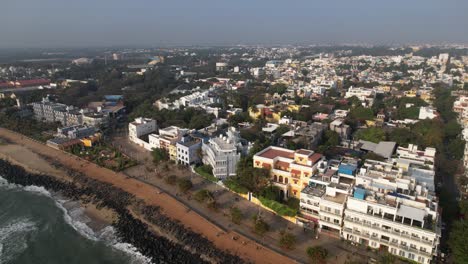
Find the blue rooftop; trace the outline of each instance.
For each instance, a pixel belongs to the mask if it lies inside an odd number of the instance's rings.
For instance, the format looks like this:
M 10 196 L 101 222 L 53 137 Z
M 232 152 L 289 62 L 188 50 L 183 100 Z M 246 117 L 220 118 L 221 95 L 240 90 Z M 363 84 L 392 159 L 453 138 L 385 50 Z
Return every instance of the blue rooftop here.
M 338 169 L 339 169 L 338 172 L 341 173 L 350 175 L 354 175 L 355 170 L 356 172 L 357 167 L 356 165 L 346 164 L 341 164 Z
M 118 101 L 123 99 L 123 95 L 105 95 L 104 97 L 106 101 Z
M 359 188 L 355 188 L 354 195 L 352 196 L 358 199 L 364 200 L 365 198 L 366 190 Z

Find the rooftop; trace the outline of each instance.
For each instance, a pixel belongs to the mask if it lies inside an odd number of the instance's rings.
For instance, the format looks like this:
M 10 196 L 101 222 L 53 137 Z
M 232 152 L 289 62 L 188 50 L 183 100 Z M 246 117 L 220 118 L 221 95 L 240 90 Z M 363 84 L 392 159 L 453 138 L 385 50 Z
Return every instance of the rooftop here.
M 272 159 L 278 157 L 282 157 L 292 159 L 294 158 L 294 151 L 285 149 L 281 149 L 272 147 L 270 147 L 265 150 L 258 153 L 255 155 L 265 158 Z

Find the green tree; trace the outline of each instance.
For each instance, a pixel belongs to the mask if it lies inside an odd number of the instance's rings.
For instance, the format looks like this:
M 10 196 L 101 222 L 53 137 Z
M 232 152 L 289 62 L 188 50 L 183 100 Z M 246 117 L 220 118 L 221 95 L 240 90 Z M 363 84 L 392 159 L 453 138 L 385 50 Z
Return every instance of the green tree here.
M 455 138 L 459 136 L 462 130 L 462 129 L 461 125 L 457 122 L 458 121 L 454 119 L 452 120 L 451 120 L 445 124 L 444 129 L 445 136 L 448 138 Z
M 158 148 L 153 148 L 151 153 L 153 158 L 153 163 L 155 164 L 159 164 L 160 162 L 169 160 L 169 154 L 166 150 Z
M 468 263 L 468 243 L 466 243 L 466 239 L 468 236 L 468 220 L 457 220 L 454 224 L 450 233 L 450 237 L 448 242 L 453 254 L 454 263 Z
M 372 110 L 371 109 L 360 106 L 352 109 L 351 109 L 350 113 L 350 117 L 359 120 L 370 120 L 374 119 L 374 114 Z
M 306 251 L 307 254 L 312 264 L 324 264 L 326 263 L 326 259 L 328 255 L 328 250 L 320 246 L 315 246 L 313 247 L 308 247 Z
M 281 197 L 280 190 L 278 187 L 271 185 L 261 190 L 260 195 L 261 196 L 269 200 L 271 200 L 281 202 L 283 199 L 283 197 Z
M 280 237 L 279 242 L 280 247 L 289 250 L 294 249 L 297 242 L 296 236 L 291 233 L 285 231 L 281 231 L 280 233 Z
M 267 232 L 270 230 L 270 226 L 264 221 L 259 217 L 258 218 L 256 214 L 253 218 L 254 224 L 254 232 L 258 235 L 262 236 Z
M 273 93 L 277 93 L 281 95 L 285 93 L 286 92 L 288 87 L 287 86 L 286 84 L 281 83 L 278 83 L 274 84 L 274 85 L 270 87 L 270 92 Z
M 416 134 L 411 130 L 407 128 L 393 128 L 388 134 L 388 140 L 396 142 L 398 145 L 406 147 L 408 144 L 413 143 L 419 144 L 420 139 L 418 135 Z
M 201 203 L 209 200 L 213 200 L 212 194 L 207 190 L 205 189 L 201 189 L 195 193 L 194 198 L 195 200 Z
M 179 190 L 185 193 L 190 190 L 193 186 L 192 182 L 188 179 L 179 179 L 177 182 L 177 184 L 179 188 Z
M 165 179 L 165 182 L 170 185 L 175 185 L 177 181 L 177 177 L 174 175 L 169 175 L 171 176 L 167 176 Z
M 236 224 L 239 225 L 241 223 L 243 216 L 241 210 L 238 208 L 233 206 L 230 210 L 231 221 Z
M 355 133 L 355 137 L 356 139 L 360 139 L 377 143 L 386 139 L 386 135 L 383 129 L 382 128 L 374 127 L 369 127 L 371 128 L 367 128 L 359 130 Z

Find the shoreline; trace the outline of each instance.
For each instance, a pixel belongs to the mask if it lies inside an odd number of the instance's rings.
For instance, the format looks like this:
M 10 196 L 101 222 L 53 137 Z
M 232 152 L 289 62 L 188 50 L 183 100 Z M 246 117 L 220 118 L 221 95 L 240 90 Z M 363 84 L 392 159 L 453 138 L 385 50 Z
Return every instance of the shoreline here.
M 81 197 L 88 189 L 76 185 L 62 182 L 49 175 L 37 174 L 30 173 L 20 166 L 11 164 L 0 158 L 0 175 L 11 184 L 17 184 L 25 187 L 32 186 L 44 188 L 49 193 L 51 198 L 58 204 L 56 205 L 64 210 L 66 221 L 76 229 L 76 224 L 80 225 L 82 224 L 87 225 L 83 232 L 79 231 L 81 234 L 93 239 L 99 233 L 88 225 L 89 221 L 99 220 L 93 224 L 96 229 L 99 224 L 105 224 L 104 210 L 97 209 L 97 206 L 102 206 L 114 212 L 118 216 L 116 221 L 111 224 L 119 243 L 130 244 L 132 248 L 135 248 L 137 253 L 152 259 L 156 263 L 165 263 L 175 257 L 175 263 L 183 263 L 189 260 L 195 260 L 195 263 L 206 263 L 197 256 L 183 249 L 178 245 L 154 233 L 144 224 L 137 218 L 133 217 L 128 211 L 126 207 L 127 199 L 113 204 L 112 198 L 109 199 L 103 196 L 102 192 L 93 197 L 91 202 L 87 201 L 89 197 Z M 88 213 L 94 214 L 94 219 L 86 219 L 85 209 L 81 206 L 85 200 L 88 205 Z M 73 217 L 73 210 L 79 210 L 78 215 Z M 87 227 L 92 230 L 86 231 Z M 97 186 L 97 188 L 102 188 L 102 186 Z M 117 188 L 113 190 L 119 192 Z M 107 227 L 107 224 L 101 227 Z M 65 197 L 66 201 L 62 202 Z M 138 235 L 142 235 L 141 239 Z M 105 187 L 112 189 L 112 187 Z
M 116 229 L 113 225 L 113 219 L 117 217 L 116 213 L 109 209 L 105 208 L 97 208 L 96 204 L 89 202 L 85 204 L 81 201 L 72 200 L 58 191 L 54 191 L 38 185 L 31 185 L 17 184 L 8 180 L 9 177 L 3 174 L 0 174 L 2 186 L 6 185 L 7 190 L 13 189 L 17 191 L 33 193 L 52 201 L 57 209 L 62 213 L 57 217 L 61 217 L 65 223 L 77 233 L 77 235 L 85 239 L 102 243 L 110 249 L 118 251 L 126 255 L 131 259 L 130 263 L 148 264 L 152 263 L 150 258 L 144 255 L 133 245 L 121 240 L 116 233 Z M 5 164 L 0 159 L 0 168 L 5 169 Z
M 187 236 L 194 239 L 194 241 L 182 241 L 186 236 L 179 236 L 178 245 L 184 247 L 188 246 L 193 253 L 210 258 L 215 263 L 218 255 L 227 260 L 235 256 L 237 260 L 232 259 L 232 263 L 238 263 L 242 261 L 260 263 L 294 263 L 293 260 L 250 239 L 242 236 L 232 230 L 224 230 L 192 210 L 187 210 L 186 205 L 176 200 L 167 194 L 159 192 L 158 188 L 129 177 L 124 174 L 111 171 L 79 158 L 47 146 L 42 143 L 6 129 L 0 128 L 0 138 L 6 139 L 7 145 L 16 150 L 7 153 L 2 152 L 3 146 L 0 146 L 0 153 L 16 161 L 21 165 L 36 172 L 43 169 L 37 170 L 38 163 L 22 157 L 17 153 L 24 152 L 31 153 L 39 158 L 41 167 L 46 170 L 51 171 L 59 169 L 59 172 L 55 171 L 49 175 L 58 180 L 64 175 L 68 178 L 65 182 L 75 182 L 77 178 L 86 183 L 95 182 L 100 186 L 111 186 L 118 189 L 124 198 L 115 195 L 114 200 L 129 199 L 128 195 L 139 201 L 143 205 L 158 209 L 156 216 L 163 217 L 172 223 L 168 226 L 158 226 L 162 229 L 164 237 L 169 238 L 173 235 L 181 232 Z M 136 212 L 145 221 L 150 220 L 141 211 L 141 206 Z M 102 190 L 97 189 L 92 192 L 102 194 Z M 233 236 L 240 236 L 242 239 L 232 240 Z M 113 201 L 109 201 L 110 205 L 115 205 Z M 155 234 L 160 233 L 152 229 Z M 199 244 L 204 245 L 200 249 Z

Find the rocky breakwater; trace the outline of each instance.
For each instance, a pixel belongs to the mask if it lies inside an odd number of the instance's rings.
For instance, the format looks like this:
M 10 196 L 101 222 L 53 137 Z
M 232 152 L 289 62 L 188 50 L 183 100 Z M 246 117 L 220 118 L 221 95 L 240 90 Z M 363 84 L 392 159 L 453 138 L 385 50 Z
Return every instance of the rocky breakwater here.
M 200 235 L 186 228 L 181 224 L 165 216 L 155 207 L 146 206 L 132 195 L 109 184 L 94 180 L 77 173 L 71 173 L 72 182 L 65 182 L 49 175 L 29 173 L 21 166 L 13 165 L 6 161 L 0 159 L 0 175 L 11 183 L 27 186 L 39 186 L 53 192 L 57 192 L 66 197 L 73 200 L 80 200 L 87 203 L 93 203 L 98 208 L 104 207 L 113 210 L 118 216 L 113 225 L 119 237 L 123 242 L 132 244 L 143 254 L 151 259 L 155 263 L 244 263 L 243 259 L 215 247 L 212 242 Z M 146 221 L 157 226 L 162 230 L 175 237 L 177 241 L 172 241 L 165 237 L 157 234 L 143 221 L 127 210 L 132 206 L 137 206 Z

